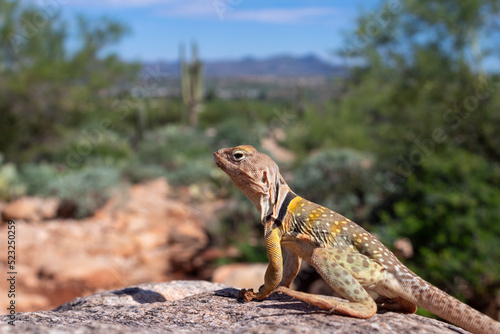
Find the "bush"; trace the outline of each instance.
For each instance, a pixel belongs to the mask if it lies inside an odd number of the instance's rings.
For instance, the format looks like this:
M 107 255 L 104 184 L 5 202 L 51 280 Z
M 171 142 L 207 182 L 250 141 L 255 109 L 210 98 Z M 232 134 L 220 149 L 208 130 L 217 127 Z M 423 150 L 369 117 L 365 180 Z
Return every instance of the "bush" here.
M 176 125 L 168 125 L 147 133 L 144 139 L 138 146 L 137 154 L 140 164 L 145 164 L 151 166 L 148 171 L 159 176 L 166 176 L 172 185 L 189 185 L 200 182 L 211 181 L 213 172 L 216 167 L 214 163 L 212 154 L 213 150 L 212 139 L 199 130 Z M 163 172 L 159 169 L 162 168 Z
M 137 148 L 137 154 L 141 163 L 150 163 L 165 166 L 169 171 L 173 171 L 187 163 L 192 159 L 211 154 L 210 141 L 201 131 L 195 129 L 177 125 L 169 125 L 147 132 L 143 140 L 139 144 Z
M 174 170 L 167 172 L 167 178 L 172 185 L 189 185 L 206 181 L 210 180 L 212 176 L 212 171 L 215 167 L 212 157 L 208 158 L 203 158 L 194 159 L 188 163 L 184 163 L 178 168 Z
M 249 144 L 255 146 L 258 150 L 263 135 L 264 127 L 255 123 L 251 125 L 249 124 L 241 118 L 229 118 L 218 125 L 216 133 L 213 139 L 215 149 L 223 147 L 232 147 L 244 144 Z
M 109 130 L 101 131 L 96 128 L 90 127 L 82 130 L 72 132 L 68 137 L 64 150 L 61 150 L 55 154 L 55 160 L 71 168 L 78 168 L 83 167 L 96 161 L 106 161 L 106 165 L 112 163 L 117 164 L 133 157 L 133 151 L 128 138 L 121 136 L 117 133 Z
M 133 183 L 137 183 L 145 181 L 162 177 L 166 177 L 167 173 L 166 169 L 163 166 L 155 164 L 143 164 L 139 162 L 129 162 L 122 170 L 122 176 L 128 180 Z
M 338 103 L 331 102 L 323 106 L 317 107 L 308 107 L 305 111 L 300 121 L 292 122 L 286 128 L 286 137 L 282 144 L 294 152 L 301 158 L 306 157 L 311 151 L 343 147 L 361 151 L 375 152 L 372 147 L 373 143 L 370 137 L 370 127 L 366 125 L 366 114 L 353 112 L 349 107 L 339 106 Z
M 27 194 L 32 195 L 46 196 L 50 194 L 49 186 L 57 177 L 57 172 L 52 166 L 48 164 L 43 163 L 41 164 L 26 164 L 21 167 L 20 175 L 22 179 L 26 186 L 26 190 Z
M 3 155 L 4 154 L 0 153 L 0 199 L 8 201 L 25 194 L 26 190 L 26 185 L 23 183 L 16 167 L 13 163 L 3 163 Z
M 276 111 L 282 107 L 271 103 L 253 100 L 216 100 L 206 104 L 204 110 L 200 114 L 200 126 L 204 128 L 213 127 L 217 127 L 226 120 L 235 118 L 244 121 L 234 130 L 241 130 L 250 125 L 260 122 L 268 123 L 279 116 Z
M 500 268 L 499 264 L 500 252 L 498 245 L 500 238 L 500 225 L 498 221 L 500 214 L 500 191 L 500 167 L 475 154 L 463 150 L 450 148 L 439 154 L 429 155 L 402 186 L 401 191 L 388 198 L 377 213 L 385 227 L 380 230 L 380 235 L 389 244 L 399 237 L 406 237 L 412 240 L 415 252 L 415 257 L 407 261 L 423 277 L 444 289 L 448 289 L 447 280 L 458 279 L 464 284 L 460 284 L 461 291 L 453 291 L 454 295 L 459 294 L 463 297 L 470 293 L 469 287 L 473 286 L 477 293 L 476 302 L 486 303 L 494 295 L 491 291 L 500 284 Z M 476 307 L 481 309 L 485 306 L 478 303 Z
M 358 221 L 364 217 L 364 211 L 376 203 L 378 199 L 376 191 L 376 172 L 373 167 L 374 158 L 370 155 L 349 149 L 331 149 L 321 151 L 308 159 L 295 171 L 292 189 L 302 196 L 310 200 L 323 205 L 351 218 Z
M 59 177 L 48 186 L 50 194 L 59 198 L 69 205 L 76 208 L 75 217 L 82 218 L 90 215 L 107 201 L 111 194 L 112 188 L 117 186 L 120 180 L 120 173 L 119 169 L 110 167 L 86 167 L 80 170 L 73 170 Z

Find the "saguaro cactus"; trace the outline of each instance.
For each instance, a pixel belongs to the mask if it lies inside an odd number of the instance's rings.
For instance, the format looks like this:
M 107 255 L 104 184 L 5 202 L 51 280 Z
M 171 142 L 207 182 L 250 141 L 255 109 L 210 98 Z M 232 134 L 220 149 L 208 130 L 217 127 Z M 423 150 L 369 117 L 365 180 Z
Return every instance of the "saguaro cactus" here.
M 180 47 L 181 83 L 183 100 L 188 110 L 188 118 L 190 126 L 197 126 L 198 122 L 198 113 L 202 110 L 203 94 L 203 79 L 202 74 L 203 66 L 202 62 L 198 59 L 198 49 L 196 43 L 192 43 L 192 59 L 190 63 L 186 59 L 184 47 L 182 44 Z

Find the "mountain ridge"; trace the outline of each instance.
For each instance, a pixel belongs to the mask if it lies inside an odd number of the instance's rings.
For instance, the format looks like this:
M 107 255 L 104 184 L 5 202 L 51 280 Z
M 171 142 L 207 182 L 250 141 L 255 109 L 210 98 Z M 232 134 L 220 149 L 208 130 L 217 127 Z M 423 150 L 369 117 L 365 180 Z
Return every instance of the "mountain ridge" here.
M 348 73 L 348 68 L 340 65 L 331 65 L 312 53 L 304 56 L 279 55 L 263 58 L 258 58 L 247 56 L 238 59 L 220 60 L 202 60 L 204 68 L 204 76 L 212 78 L 262 77 L 345 77 Z M 156 61 L 143 63 L 143 74 L 146 74 L 148 70 L 152 68 L 159 72 L 176 77 L 180 76 L 180 66 L 178 61 Z

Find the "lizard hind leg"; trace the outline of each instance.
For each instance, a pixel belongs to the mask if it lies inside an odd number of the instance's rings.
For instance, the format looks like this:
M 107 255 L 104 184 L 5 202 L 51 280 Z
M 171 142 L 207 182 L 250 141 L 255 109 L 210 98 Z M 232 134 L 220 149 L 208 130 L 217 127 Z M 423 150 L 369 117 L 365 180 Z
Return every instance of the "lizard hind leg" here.
M 312 294 L 293 290 L 280 285 L 275 291 L 284 293 L 294 298 L 299 299 L 310 304 L 329 311 L 357 318 L 361 318 L 364 319 L 372 317 L 376 312 L 376 305 L 371 298 L 371 302 L 345 302 L 333 297 Z
M 319 273 L 332 288 L 349 301 L 342 301 L 333 297 L 316 295 L 292 290 L 282 286 L 278 287 L 275 291 L 282 292 L 290 296 L 304 301 L 310 304 L 341 314 L 358 318 L 370 318 L 377 312 L 377 306 L 375 302 L 358 281 L 348 270 L 334 260 L 331 249 L 320 248 L 316 248 L 313 253 L 310 259 L 310 264 L 314 266 Z

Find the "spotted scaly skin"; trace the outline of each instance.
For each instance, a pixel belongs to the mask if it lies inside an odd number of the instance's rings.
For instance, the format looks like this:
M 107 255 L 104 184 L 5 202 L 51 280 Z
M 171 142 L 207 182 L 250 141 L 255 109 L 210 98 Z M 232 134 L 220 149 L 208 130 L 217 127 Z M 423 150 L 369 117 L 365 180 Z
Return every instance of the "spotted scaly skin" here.
M 273 292 L 281 292 L 327 310 L 341 314 L 359 318 L 370 318 L 376 313 L 377 307 L 404 313 L 414 313 L 419 306 L 473 333 L 500 334 L 500 323 L 479 312 L 454 298 L 425 281 L 406 267 L 380 242 L 365 230 L 353 222 L 332 210 L 311 202 L 293 193 L 279 172 L 278 165 L 268 156 L 259 152 L 252 146 L 244 145 L 233 148 L 224 148 L 214 153 L 216 163 L 248 197 L 260 212 L 261 220 L 265 227 L 265 239 L 269 262 L 263 285 L 257 293 L 246 289 L 240 290 L 240 296 L 247 301 L 266 298 Z M 349 302 L 340 301 L 331 297 L 315 295 L 291 290 L 290 287 L 299 270 L 302 259 L 311 264 L 331 287 Z M 374 301 L 368 292 L 376 292 L 380 297 Z

